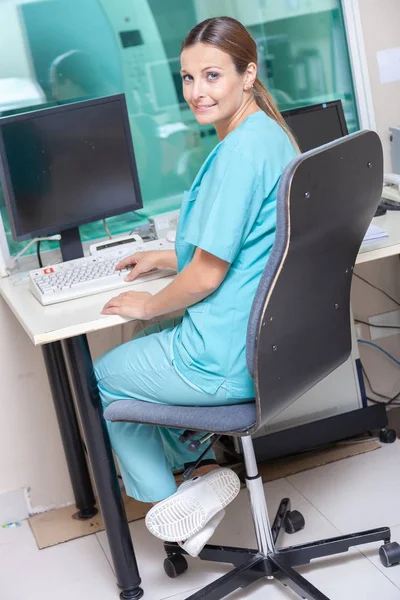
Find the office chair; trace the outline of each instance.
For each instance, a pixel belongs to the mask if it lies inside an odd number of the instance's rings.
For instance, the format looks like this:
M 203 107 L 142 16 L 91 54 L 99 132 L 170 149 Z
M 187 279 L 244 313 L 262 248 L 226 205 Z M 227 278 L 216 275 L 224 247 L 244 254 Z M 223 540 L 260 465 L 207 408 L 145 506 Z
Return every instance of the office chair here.
M 390 542 L 390 529 L 386 527 L 280 549 L 276 545 L 281 530 L 296 531 L 305 524 L 299 512 L 290 510 L 290 499 L 282 500 L 272 527 L 269 522 L 262 480 L 258 472 L 251 435 L 294 402 L 347 359 L 351 353 L 350 292 L 353 269 L 360 245 L 380 199 L 383 174 L 382 148 L 378 135 L 364 130 L 296 157 L 286 168 L 280 181 L 277 202 L 277 226 L 275 242 L 257 290 L 249 318 L 246 346 L 248 368 L 255 381 L 255 398 L 238 405 L 214 407 L 181 407 L 135 401 L 118 401 L 106 408 L 105 418 L 111 421 L 128 421 L 187 429 L 183 438 L 191 438 L 194 432 L 210 432 L 202 438 L 210 438 L 212 445 L 222 434 L 241 438 L 246 474 L 258 549 L 248 549 L 207 545 L 200 554 L 200 559 L 232 564 L 234 569 L 186 600 L 218 600 L 265 577 L 275 578 L 303 598 L 310 600 L 330 600 L 294 569 L 314 559 L 348 551 L 350 547 L 383 540 L 380 552 L 382 562 L 386 567 L 400 561 L 400 545 Z M 164 566 L 168 576 L 175 577 L 187 569 L 185 553 L 176 543 L 164 543 L 167 556 Z

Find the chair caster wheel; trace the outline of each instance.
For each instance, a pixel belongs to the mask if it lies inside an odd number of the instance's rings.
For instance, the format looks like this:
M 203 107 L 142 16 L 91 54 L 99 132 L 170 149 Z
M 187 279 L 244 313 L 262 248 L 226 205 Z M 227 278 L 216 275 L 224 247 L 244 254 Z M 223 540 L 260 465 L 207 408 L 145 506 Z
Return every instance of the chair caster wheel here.
M 298 510 L 294 510 L 287 513 L 284 524 L 285 532 L 289 534 L 292 534 L 301 530 L 305 527 L 305 520 L 302 514 Z
M 175 578 L 184 573 L 188 568 L 188 564 L 184 556 L 180 554 L 175 554 L 170 556 L 164 560 L 164 569 L 167 576 L 171 578 Z
M 379 555 L 382 565 L 386 567 L 389 567 L 395 564 L 400 563 L 400 545 L 396 542 L 393 542 L 382 545 L 379 550 Z
M 379 438 L 382 443 L 390 444 L 395 442 L 397 437 L 397 434 L 395 430 L 389 428 L 385 428 L 380 431 L 380 435 Z

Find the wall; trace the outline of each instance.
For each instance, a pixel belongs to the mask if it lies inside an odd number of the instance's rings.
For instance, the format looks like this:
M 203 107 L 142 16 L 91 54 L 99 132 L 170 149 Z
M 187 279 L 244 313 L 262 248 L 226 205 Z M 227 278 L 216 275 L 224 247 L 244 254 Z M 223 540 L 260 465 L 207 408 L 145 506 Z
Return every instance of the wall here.
M 385 170 L 391 171 L 389 125 L 400 124 L 400 82 L 381 84 L 379 78 L 377 51 L 400 46 L 399 30 L 400 16 L 400 0 L 359 0 L 360 11 L 368 64 L 377 129 L 384 146 Z M 398 367 L 373 348 L 360 345 L 360 355 L 373 387 L 382 394 L 392 396 L 400 390 L 400 376 Z M 389 258 L 358 266 L 356 272 L 387 292 L 400 302 L 399 256 Z M 370 316 L 398 309 L 398 307 L 381 293 L 355 278 L 353 282 L 352 298 L 354 315 L 364 321 Z M 378 340 L 377 343 L 400 359 L 400 335 L 395 334 L 390 337 Z M 369 328 L 362 325 L 362 338 L 369 340 Z
M 1 384 L 0 409 L 0 495 L 6 491 L 30 487 L 30 505 L 34 511 L 40 511 L 51 507 L 70 503 L 74 500 L 52 400 L 41 349 L 33 345 L 4 301 L 0 297 L 0 326 L 2 334 L 0 338 Z M 135 326 L 131 324 L 105 331 L 100 331 L 88 336 L 93 358 L 118 344 L 131 338 L 134 331 L 144 327 L 139 321 Z
M 386 171 L 390 171 L 391 166 L 390 153 L 389 126 L 400 125 L 400 81 L 384 84 L 380 84 L 377 57 L 378 51 L 400 46 L 400 34 L 399 30 L 400 16 L 400 0 L 359 0 L 360 9 L 365 42 L 368 65 L 378 132 L 384 145 Z
M 33 492 L 32 505 L 36 507 L 62 504 L 73 500 L 72 492 L 61 446 L 59 434 L 40 348 L 35 348 L 17 322 L 14 316 L 1 298 L 0 303 L 0 325 L 2 334 L 0 340 L 1 382 L 0 410 L 2 417 L 0 421 L 0 494 L 5 491 L 31 486 Z

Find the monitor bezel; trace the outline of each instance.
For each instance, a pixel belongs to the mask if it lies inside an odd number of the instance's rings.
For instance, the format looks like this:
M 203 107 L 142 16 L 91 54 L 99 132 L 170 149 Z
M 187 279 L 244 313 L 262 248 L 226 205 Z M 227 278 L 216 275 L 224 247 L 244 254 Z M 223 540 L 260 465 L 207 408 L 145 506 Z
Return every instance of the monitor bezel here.
M 93 222 L 139 210 L 143 208 L 143 201 L 139 181 L 139 177 L 132 138 L 125 93 L 88 100 L 82 100 L 61 105 L 0 118 L 0 166 L 0 171 L 5 181 L 3 188 L 6 206 L 10 223 L 11 231 L 14 241 L 21 241 L 47 235 L 58 233 Z M 33 118 L 44 117 L 49 114 L 69 112 L 73 110 L 78 110 L 84 107 L 103 105 L 112 102 L 118 102 L 120 106 L 132 178 L 133 188 L 136 203 L 113 210 L 104 211 L 97 213 L 91 217 L 64 223 L 59 226 L 50 226 L 28 232 L 22 231 L 20 222 L 4 143 L 2 126 L 13 122 L 28 121 Z
M 337 110 L 340 125 L 343 133 L 342 137 L 348 135 L 348 129 L 344 113 L 342 102 L 340 99 L 332 101 L 319 103 L 286 110 L 281 113 L 285 121 L 287 116 L 291 117 L 300 114 L 308 113 L 314 111 L 325 110 L 334 106 Z

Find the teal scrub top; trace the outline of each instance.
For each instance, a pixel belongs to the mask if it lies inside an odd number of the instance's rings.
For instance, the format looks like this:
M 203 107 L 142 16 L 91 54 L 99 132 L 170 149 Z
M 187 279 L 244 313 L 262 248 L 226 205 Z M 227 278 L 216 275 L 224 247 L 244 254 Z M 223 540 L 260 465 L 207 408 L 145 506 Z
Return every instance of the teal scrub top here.
M 249 314 L 259 281 L 273 245 L 276 228 L 276 200 L 278 183 L 285 167 L 296 154 L 293 144 L 280 126 L 261 110 L 248 117 L 216 146 L 207 158 L 182 202 L 176 238 L 176 250 L 179 272 L 190 264 L 197 246 L 230 264 L 226 277 L 215 292 L 186 310 L 182 322 L 176 329 L 173 341 L 173 350 L 176 368 L 188 380 L 208 393 L 214 394 L 223 383 L 231 397 L 242 398 L 254 397 L 254 385 L 246 364 L 246 336 Z

